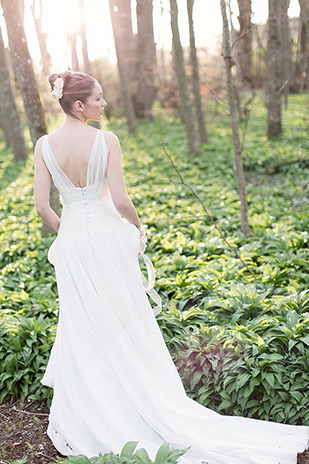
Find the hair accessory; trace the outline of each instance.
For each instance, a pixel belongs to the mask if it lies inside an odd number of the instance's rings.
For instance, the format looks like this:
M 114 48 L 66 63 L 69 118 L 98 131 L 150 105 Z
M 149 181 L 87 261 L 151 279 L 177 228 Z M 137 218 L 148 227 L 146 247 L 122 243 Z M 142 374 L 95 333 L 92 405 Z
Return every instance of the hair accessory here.
M 57 99 L 58 100 L 62 98 L 63 94 L 64 81 L 63 80 L 61 77 L 58 77 L 54 82 L 54 86 L 52 91 L 51 92 L 51 93 L 55 100 Z

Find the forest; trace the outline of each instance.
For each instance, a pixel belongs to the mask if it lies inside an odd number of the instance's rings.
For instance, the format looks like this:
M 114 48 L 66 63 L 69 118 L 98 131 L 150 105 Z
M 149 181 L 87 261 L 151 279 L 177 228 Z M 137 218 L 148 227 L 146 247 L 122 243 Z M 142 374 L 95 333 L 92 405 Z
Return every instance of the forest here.
M 122 165 L 127 191 L 135 206 L 147 235 L 146 253 L 155 268 L 155 288 L 162 300 L 162 309 L 156 320 L 189 397 L 215 412 L 293 425 L 309 425 L 309 260 L 309 167 L 308 144 L 309 36 L 309 0 L 130 0 L 0 0 L 0 385 L 0 464 L 50 464 L 58 462 L 77 464 L 176 464 L 184 452 L 162 444 L 154 459 L 135 441 L 126 442 L 120 453 L 111 452 L 89 458 L 83 455 L 63 457 L 55 448 L 46 433 L 53 391 L 41 383 L 56 335 L 59 312 L 59 297 L 54 269 L 46 257 L 56 233 L 38 216 L 34 202 L 34 148 L 38 139 L 62 125 L 63 114 L 57 101 L 51 97 L 47 79 L 50 73 L 68 70 L 84 72 L 95 77 L 101 85 L 107 105 L 102 121 L 89 121 L 93 127 L 113 132 L 119 138 L 122 151 Z M 52 181 L 50 192 L 50 207 L 60 216 L 62 207 L 58 191 Z M 309 448 L 295 456 L 294 464 L 309 464 Z M 147 276 L 146 264 L 140 260 L 141 272 Z M 207 37 L 214 30 L 212 42 Z

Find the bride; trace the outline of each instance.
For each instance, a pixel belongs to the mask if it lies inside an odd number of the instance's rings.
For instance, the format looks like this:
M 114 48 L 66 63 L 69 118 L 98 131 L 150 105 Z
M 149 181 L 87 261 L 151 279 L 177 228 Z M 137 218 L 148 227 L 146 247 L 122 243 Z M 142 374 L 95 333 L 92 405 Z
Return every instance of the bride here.
M 99 121 L 106 105 L 100 84 L 91 76 L 78 72 L 66 72 L 49 76 L 51 91 L 65 113 L 65 118 L 61 127 L 37 140 L 34 158 L 34 190 L 36 210 L 41 217 L 57 234 L 48 251 L 48 260 L 54 266 L 60 305 L 56 337 L 41 383 L 54 389 L 47 432 L 57 450 L 65 456 L 83 454 L 89 457 L 112 451 L 118 454 L 127 441 L 138 441 L 138 446 L 146 449 L 152 460 L 161 445 L 166 441 L 172 447 L 186 450 L 178 461 L 184 464 L 199 464 L 203 461 L 212 464 L 297 464 L 297 452 L 302 452 L 308 445 L 308 427 L 288 425 L 237 416 L 224 416 L 203 406 L 187 396 L 178 373 L 167 348 L 155 317 L 161 308 L 161 300 L 153 288 L 154 278 L 153 266 L 145 254 L 146 236 L 135 208 L 127 194 L 121 166 L 121 151 L 118 139 L 112 132 L 99 130 L 87 125 L 88 120 Z M 59 192 L 62 205 L 61 219 L 49 206 L 49 196 L 51 177 Z M 149 283 L 144 277 L 139 266 L 139 255 L 144 259 L 148 270 Z M 158 305 L 153 309 L 148 299 L 146 292 Z

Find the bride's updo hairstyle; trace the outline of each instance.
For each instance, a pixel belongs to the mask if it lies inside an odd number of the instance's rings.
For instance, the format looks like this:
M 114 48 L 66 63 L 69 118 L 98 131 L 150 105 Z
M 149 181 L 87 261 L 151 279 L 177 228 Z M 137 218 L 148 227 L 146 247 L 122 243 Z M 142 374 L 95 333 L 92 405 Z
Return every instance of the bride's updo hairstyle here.
M 54 88 L 54 84 L 57 78 L 62 78 L 64 83 L 62 93 L 62 97 L 58 99 L 60 105 L 65 113 L 71 116 L 77 118 L 73 111 L 73 107 L 74 103 L 78 100 L 85 104 L 88 97 L 92 94 L 93 90 L 96 80 L 89 75 L 82 72 L 76 72 L 66 71 L 64 72 L 51 74 L 48 78 L 49 83 L 52 91 Z

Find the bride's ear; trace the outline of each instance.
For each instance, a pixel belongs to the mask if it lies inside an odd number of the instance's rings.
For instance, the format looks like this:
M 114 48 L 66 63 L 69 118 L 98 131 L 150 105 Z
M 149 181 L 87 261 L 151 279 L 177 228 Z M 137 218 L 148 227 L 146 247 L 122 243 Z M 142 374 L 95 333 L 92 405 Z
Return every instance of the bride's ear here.
M 83 112 L 84 108 L 84 107 L 83 103 L 79 100 L 77 100 L 76 102 L 75 100 L 74 107 L 78 112 Z

